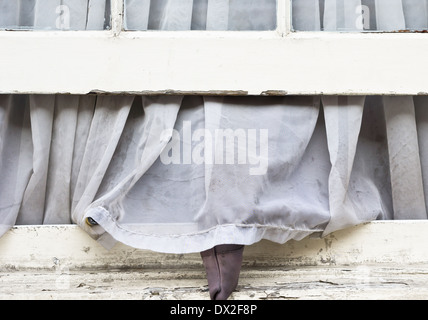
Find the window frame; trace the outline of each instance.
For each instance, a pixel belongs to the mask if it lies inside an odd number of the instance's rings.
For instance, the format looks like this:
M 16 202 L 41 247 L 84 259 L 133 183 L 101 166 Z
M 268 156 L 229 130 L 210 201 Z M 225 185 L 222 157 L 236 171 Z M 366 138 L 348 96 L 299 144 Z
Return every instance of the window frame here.
M 372 32 L 357 33 L 341 32 L 291 32 L 291 0 L 278 0 L 278 28 L 274 31 L 253 32 L 217 31 L 123 31 L 123 0 L 112 0 L 112 30 L 93 31 L 0 31 L 0 94 L 143 94 L 280 95 L 428 95 L 428 87 L 421 81 L 428 72 L 428 63 L 423 63 L 428 46 L 428 37 L 422 33 L 394 33 Z M 51 239 L 51 232 L 44 232 L 48 225 L 17 227 L 6 236 L 20 235 L 19 229 L 26 234 L 21 238 L 10 238 L 2 241 L 3 254 L 0 261 L 17 261 L 25 268 L 51 267 L 53 252 L 46 239 Z M 426 221 L 405 222 L 392 220 L 365 224 L 362 228 L 368 228 L 369 235 L 383 235 L 382 241 L 373 242 L 367 233 L 355 233 L 355 229 L 351 230 L 357 241 L 366 239 L 368 243 L 384 244 L 394 232 L 403 235 L 393 237 L 408 245 L 405 249 L 413 253 L 414 245 L 424 243 L 421 239 L 428 227 Z M 76 241 L 75 232 L 82 232 L 73 225 L 65 225 L 61 231 L 65 238 L 57 241 L 64 257 L 57 256 L 62 261 L 70 261 L 78 265 L 102 267 L 98 255 L 94 261 L 78 260 L 86 257 L 93 240 L 84 233 Z M 409 263 L 408 256 L 415 259 L 428 256 L 422 253 L 405 255 L 389 243 L 387 248 L 394 248 L 393 255 L 376 254 L 373 263 Z M 23 243 L 36 243 L 37 250 L 42 249 L 43 258 L 34 263 L 32 246 L 24 253 L 15 248 Z M 64 252 L 64 242 L 75 238 L 75 245 Z M 256 248 L 275 257 L 264 242 Z M 359 260 L 353 263 L 367 263 L 367 256 L 364 251 Z M 76 259 L 76 252 L 85 252 L 85 256 Z M 117 252 L 101 259 L 110 261 Z M 376 229 L 379 225 L 384 226 L 382 234 Z M 28 232 L 28 228 L 34 228 L 35 236 Z M 379 245 L 380 252 L 384 253 L 385 246 Z M 348 230 L 343 230 L 344 234 L 349 241 Z M 344 251 L 353 252 L 345 244 Z M 283 256 L 284 250 L 278 249 L 279 255 Z M 34 237 L 42 242 L 34 242 Z M 408 235 L 419 235 L 412 238 Z
M 97 31 L 0 31 L 0 42 L 2 46 L 0 53 L 0 94 L 14 93 L 65 94 L 199 94 L 222 95 L 361 95 L 370 94 L 407 95 L 428 94 L 428 89 L 421 80 L 428 72 L 428 64 L 423 63 L 428 45 L 428 37 L 422 33 L 391 33 L 291 32 L 291 0 L 278 0 L 278 28 L 272 31 L 123 31 L 123 0 L 112 0 L 112 30 Z

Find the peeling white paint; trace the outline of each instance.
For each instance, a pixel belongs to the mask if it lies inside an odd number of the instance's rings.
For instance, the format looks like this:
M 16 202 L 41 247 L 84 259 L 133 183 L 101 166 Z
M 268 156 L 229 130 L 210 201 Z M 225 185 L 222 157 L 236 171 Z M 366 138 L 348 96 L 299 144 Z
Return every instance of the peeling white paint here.
M 428 262 L 428 247 L 424 244 L 428 243 L 428 221 L 377 221 L 333 233 L 325 238 L 307 238 L 301 241 L 291 241 L 282 245 L 265 241 L 246 247 L 244 254 L 244 266 L 256 267 L 322 266 L 331 265 L 337 266 L 373 264 L 419 264 Z M 66 267 L 73 270 L 96 269 L 117 269 L 150 268 L 162 269 L 173 268 L 200 268 L 202 264 L 199 253 L 181 255 L 165 254 L 131 248 L 119 243 L 111 251 L 106 250 L 76 225 L 59 225 L 55 226 L 18 226 L 13 228 L 0 239 L 0 270 L 50 269 L 56 266 Z
M 307 238 L 301 241 L 291 241 L 282 245 L 264 241 L 245 248 L 244 263 L 237 291 L 232 294 L 231 299 L 243 300 L 274 299 L 294 300 L 299 299 L 426 299 L 428 295 L 428 249 L 426 245 L 428 238 L 428 221 L 377 221 L 333 233 L 325 238 Z M 184 299 L 188 300 L 209 298 L 204 270 L 198 253 L 182 255 L 161 254 L 132 248 L 119 244 L 108 252 L 76 225 L 60 225 L 55 226 L 16 226 L 0 239 L 0 299 Z
M 420 80 L 428 73 L 428 64 L 424 63 L 428 46 L 428 39 L 425 34 L 377 33 L 351 33 L 307 32 L 282 34 L 277 31 L 257 32 L 219 32 L 203 31 L 181 32 L 122 32 L 115 36 L 108 31 L 93 32 L 89 31 L 64 32 L 0 32 L 2 47 L 0 54 L 0 93 L 50 93 L 87 94 L 91 92 L 146 94 L 204 93 L 261 95 L 266 93 L 283 95 L 308 94 L 332 95 L 336 94 L 357 95 L 379 94 L 398 95 L 415 95 L 427 92 L 425 82 Z M 28 48 L 31 48 L 31 59 L 28 59 Z

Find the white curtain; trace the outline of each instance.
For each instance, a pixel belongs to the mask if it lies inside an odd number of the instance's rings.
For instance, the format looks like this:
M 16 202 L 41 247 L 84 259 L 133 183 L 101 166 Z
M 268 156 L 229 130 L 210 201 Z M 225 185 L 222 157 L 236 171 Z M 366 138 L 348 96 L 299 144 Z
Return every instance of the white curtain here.
M 292 0 L 293 24 L 293 29 L 297 31 L 380 31 L 427 30 L 428 26 L 428 0 Z
M 123 96 L 1 95 L 0 100 L 0 213 L 2 234 L 15 224 L 59 224 L 76 223 L 107 247 L 119 241 L 135 247 L 165 252 L 182 253 L 199 251 L 224 242 L 249 244 L 265 239 L 283 243 L 291 239 L 300 239 L 314 232 L 327 233 L 364 222 L 379 219 L 426 219 L 427 161 L 428 97 L 277 97 Z M 88 216 L 100 224 L 90 228 L 85 222 Z
M 338 96 L 264 97 L 154 96 L 0 95 L 0 236 L 16 224 L 64 224 L 75 223 L 108 248 L 118 241 L 137 248 L 173 253 L 199 252 L 223 243 L 250 244 L 266 239 L 281 243 L 294 239 L 298 240 L 315 233 L 324 235 L 349 226 L 378 219 L 427 219 L 428 173 L 428 97 L 354 97 Z M 312 5 L 313 14 L 301 17 L 302 25 L 320 30 L 329 24 L 319 18 L 327 14 L 318 2 L 302 1 L 304 9 Z M 171 20 L 166 16 L 162 23 L 164 29 L 181 28 L 182 18 L 188 31 L 191 11 L 171 13 Z M 215 22 L 223 29 L 225 22 L 220 19 L 206 24 L 216 28 Z M 90 227 L 86 222 L 87 217 L 99 223 Z M 401 8 L 401 16 L 409 15 Z
M 276 0 L 168 0 L 125 0 L 125 29 L 130 30 L 274 30 L 276 27 Z
M 8 29 L 53 30 L 102 30 L 106 28 L 110 25 L 110 0 L 0 0 L 0 29 Z

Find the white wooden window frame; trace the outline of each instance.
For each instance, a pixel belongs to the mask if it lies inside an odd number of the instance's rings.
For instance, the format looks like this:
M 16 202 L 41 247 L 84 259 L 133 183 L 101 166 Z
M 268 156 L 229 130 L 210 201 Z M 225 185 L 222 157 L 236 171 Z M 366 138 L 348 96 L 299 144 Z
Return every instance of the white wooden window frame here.
M 123 0 L 112 0 L 112 29 L 103 31 L 0 31 L 0 94 L 55 94 L 59 93 L 76 94 L 100 93 L 113 94 L 174 94 L 289 95 L 319 94 L 332 95 L 407 95 L 428 94 L 425 78 L 428 73 L 426 54 L 428 47 L 428 35 L 420 33 L 393 33 L 291 32 L 291 0 L 278 0 L 278 28 L 274 31 L 253 32 L 173 31 L 123 31 Z M 428 221 L 378 221 L 335 233 L 323 240 L 308 239 L 298 245 L 293 242 L 282 246 L 263 241 L 247 250 L 246 258 L 252 266 L 256 260 L 265 266 L 268 258 L 272 265 L 313 265 L 392 264 L 426 263 L 428 259 L 426 240 Z M 187 266 L 200 265 L 199 255 L 189 255 L 186 259 L 135 250 L 121 245 L 110 252 L 104 250 L 75 225 L 59 226 L 16 226 L 0 239 L 0 271 L 45 268 L 50 271 L 58 262 L 70 269 L 115 267 L 149 265 Z
M 333 95 L 338 94 L 353 95 L 376 94 L 411 95 L 428 94 L 425 78 L 428 73 L 428 65 L 425 61 L 428 48 L 428 36 L 422 33 L 393 33 L 291 32 L 291 0 L 278 0 L 277 13 L 277 30 L 271 31 L 123 31 L 123 0 L 112 0 L 112 29 L 104 31 L 0 31 L 0 93 L 83 94 L 94 93 L 163 94 L 282 95 L 320 94 Z

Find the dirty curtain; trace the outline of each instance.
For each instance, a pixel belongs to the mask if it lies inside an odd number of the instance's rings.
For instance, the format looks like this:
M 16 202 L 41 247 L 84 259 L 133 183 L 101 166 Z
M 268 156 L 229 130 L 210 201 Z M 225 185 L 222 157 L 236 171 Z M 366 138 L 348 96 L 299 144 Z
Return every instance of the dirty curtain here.
M 108 248 L 118 241 L 137 248 L 173 253 L 199 252 L 221 243 L 252 244 L 264 239 L 282 243 L 314 234 L 325 235 L 333 231 L 376 219 L 426 219 L 427 161 L 428 100 L 424 97 L 331 96 L 271 97 L 139 96 L 89 95 L 85 96 L 45 95 L 0 95 L 0 235 L 15 225 L 75 223 Z M 321 31 L 321 26 L 337 26 L 348 19 L 346 15 L 320 14 L 320 2 L 300 0 L 302 15 L 295 6 L 294 14 L 303 27 Z M 393 18 L 410 16 L 404 4 L 383 8 L 380 1 L 376 1 L 376 21 L 379 28 L 384 20 L 400 29 L 406 21 Z M 174 29 L 181 19 L 187 19 L 186 26 L 190 29 L 189 17 L 193 17 L 196 2 L 183 0 L 179 17 L 165 9 L 160 29 Z M 211 27 L 221 29 L 232 16 L 223 14 L 230 2 L 217 0 L 218 26 Z M 85 222 L 89 216 L 99 224 L 91 227 Z M 0 10 L 0 22 L 11 11 Z M 178 2 L 163 1 L 169 10 Z M 88 9 L 91 1 L 81 1 L 82 8 Z M 104 23 L 104 14 L 98 15 L 100 26 Z M 134 15 L 134 25 L 138 25 L 138 15 Z M 382 19 L 382 12 L 388 13 L 388 18 Z M 426 13 L 412 10 L 418 16 Z

